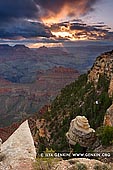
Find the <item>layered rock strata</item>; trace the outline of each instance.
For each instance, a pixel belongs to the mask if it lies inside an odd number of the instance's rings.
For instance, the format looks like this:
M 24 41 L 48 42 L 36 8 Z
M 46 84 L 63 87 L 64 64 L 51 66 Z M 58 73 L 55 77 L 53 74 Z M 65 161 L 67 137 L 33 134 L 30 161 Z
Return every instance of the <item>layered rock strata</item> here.
M 98 83 L 99 76 L 104 74 L 110 79 L 113 74 L 113 51 L 109 52 L 107 52 L 98 57 L 97 57 L 96 61 L 93 66 L 88 76 L 88 81 L 92 82 L 90 81 L 92 81 L 96 83 L 97 81 Z
M 74 145 L 77 143 L 79 143 L 81 146 L 86 147 L 90 147 L 88 146 L 92 145 L 96 138 L 95 134 L 95 130 L 91 128 L 90 127 L 90 126 L 86 117 L 84 116 L 77 116 L 76 118 L 71 121 L 69 130 L 66 134 L 67 137 L 69 141 L 69 144 Z

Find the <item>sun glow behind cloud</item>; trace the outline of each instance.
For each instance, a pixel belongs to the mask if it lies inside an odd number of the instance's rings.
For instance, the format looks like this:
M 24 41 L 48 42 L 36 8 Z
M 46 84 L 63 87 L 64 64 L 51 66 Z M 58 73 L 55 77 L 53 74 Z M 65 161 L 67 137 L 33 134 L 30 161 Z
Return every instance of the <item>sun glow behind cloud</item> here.
M 106 25 L 102 24 L 91 24 L 93 25 L 88 24 L 88 25 L 81 20 L 73 20 L 71 21 L 63 22 L 52 24 L 51 24 L 50 28 L 51 32 L 55 39 L 60 40 L 66 40 L 64 41 L 68 40 L 72 41 L 81 40 L 96 40 L 103 39 L 108 36 L 109 36 L 110 39 L 110 35 L 112 35 L 109 31 L 108 27 Z
M 93 7 L 99 0 L 68 0 L 59 0 L 55 1 L 41 0 L 35 0 L 39 7 L 39 11 L 40 17 L 43 22 L 47 24 L 56 23 L 60 22 L 67 19 L 71 19 L 78 18 L 85 15 L 89 12 L 91 12 L 95 9 Z
M 56 38 L 62 37 L 63 38 L 72 38 L 72 34 L 68 32 L 63 31 L 61 32 L 52 32 L 52 34 L 56 36 Z
M 95 29 L 93 30 L 92 31 L 87 29 L 89 27 L 87 26 L 85 27 L 86 23 L 82 25 L 81 20 L 80 23 L 77 21 L 80 20 L 81 16 L 85 16 L 88 12 L 92 12 L 94 10 L 93 5 L 97 3 L 99 1 L 95 0 L 69 0 L 63 0 L 65 1 L 58 0 L 57 3 L 55 2 L 50 1 L 46 4 L 45 2 L 44 4 L 44 0 L 39 0 L 41 19 L 42 22 L 50 28 L 51 32 L 54 37 L 54 39 L 75 41 L 78 40 L 86 40 L 93 39 L 91 40 L 99 39 L 103 38 L 105 34 L 106 33 L 102 33 Z M 73 26 L 75 23 L 76 27 L 75 29 L 71 29 L 72 24 L 71 21 L 72 21 L 76 18 L 77 22 L 73 23 Z M 80 19 L 77 20 L 77 17 L 78 18 Z M 45 0 L 45 1 L 46 2 L 48 1 Z M 66 23 L 64 22 L 67 21 Z
M 1 25 L 0 28 L 0 42 L 7 40 L 14 43 L 15 42 L 28 41 L 26 42 L 36 43 L 36 46 L 38 46 L 37 42 L 42 43 L 47 43 L 53 46 L 51 43 L 55 43 L 56 44 L 65 42 L 69 41 L 86 40 L 113 40 L 113 29 L 109 29 L 109 24 L 105 22 L 103 15 L 101 19 L 99 19 L 98 14 L 98 9 L 100 9 L 102 0 L 62 0 L 53 1 L 43 0 L 23 0 L 21 3 L 20 0 L 12 1 L 10 2 L 6 0 L 0 0 L 0 10 L 3 11 L 3 15 L 1 15 L 0 20 Z M 113 12 L 111 7 L 109 10 L 106 8 L 107 18 L 109 18 L 109 22 L 112 21 L 112 16 L 109 11 Z M 88 20 L 87 16 L 88 17 L 92 18 Z M 93 20 L 94 17 L 98 19 Z M 101 15 L 101 9 L 99 15 Z M 93 12 L 94 16 L 92 14 Z
M 45 16 L 40 19 L 46 24 L 52 24 L 60 22 L 66 19 L 67 17 L 68 19 L 68 14 L 70 13 L 70 14 L 71 18 L 70 16 L 69 18 L 74 19 L 75 18 L 74 13 L 75 10 L 76 12 L 76 17 L 79 17 L 82 13 L 83 12 L 81 8 L 81 10 L 79 9 L 80 10 L 73 8 L 75 9 L 69 7 L 66 3 L 60 12 L 59 10 L 59 13 L 56 14 L 52 12 L 49 12 L 49 16 Z M 72 14 L 73 16 L 71 16 Z
M 57 37 L 55 38 L 60 38 L 58 39 L 62 38 L 60 39 L 65 39 L 73 41 L 80 40 L 86 40 L 87 38 L 87 36 L 86 35 L 82 35 L 78 37 L 73 36 L 73 33 L 67 32 L 62 32 L 64 31 L 60 32 L 52 32 L 53 35 Z
M 94 11 L 96 6 L 94 5 L 97 4 L 98 6 L 98 2 L 102 1 L 100 0 L 62 0 L 64 1 L 59 0 L 56 2 L 44 0 L 34 0 L 39 3 L 40 9 L 40 18 L 43 24 L 47 26 L 48 30 L 51 32 L 52 36 L 52 37 L 56 42 L 56 40 L 60 42 L 67 41 L 87 40 L 103 40 L 108 38 L 109 39 L 113 39 L 113 33 L 109 31 L 108 26 L 101 22 L 102 23 L 95 23 L 94 25 L 89 22 L 88 23 L 86 19 L 83 23 L 83 21 L 81 18 Z

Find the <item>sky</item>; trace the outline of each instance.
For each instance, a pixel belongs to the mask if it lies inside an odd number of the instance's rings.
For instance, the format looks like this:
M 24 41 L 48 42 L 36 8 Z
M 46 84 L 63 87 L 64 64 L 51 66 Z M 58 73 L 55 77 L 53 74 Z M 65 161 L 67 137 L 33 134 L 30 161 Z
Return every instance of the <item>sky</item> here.
M 60 46 L 64 43 L 73 42 L 80 40 L 90 40 L 113 41 L 113 18 L 112 20 L 113 13 L 113 0 L 55 0 L 0 0 L 0 44 L 7 43 L 12 45 L 17 44 L 24 44 L 30 47 L 34 47 L 34 48 L 38 47 L 42 45 L 51 46 Z

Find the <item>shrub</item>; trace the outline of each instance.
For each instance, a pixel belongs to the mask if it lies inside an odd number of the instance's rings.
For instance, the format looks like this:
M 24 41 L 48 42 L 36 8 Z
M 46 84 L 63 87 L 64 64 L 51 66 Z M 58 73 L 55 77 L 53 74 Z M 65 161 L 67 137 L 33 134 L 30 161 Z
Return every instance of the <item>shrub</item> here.
M 57 163 L 59 163 L 57 162 L 61 159 L 57 158 L 48 158 L 44 157 L 42 158 L 37 158 L 35 163 L 34 166 L 34 170 L 51 170 L 52 167 Z
M 97 133 L 97 135 L 101 141 L 102 145 L 104 146 L 108 146 L 113 143 L 113 127 L 107 126 L 103 127 L 98 128 Z
M 96 163 L 94 166 L 94 170 L 110 170 L 110 168 L 106 165 L 105 164 L 103 165 L 98 164 L 100 163 Z
M 78 169 L 76 170 L 87 170 L 87 166 L 84 164 L 79 162 L 78 164 L 77 162 L 77 167 Z

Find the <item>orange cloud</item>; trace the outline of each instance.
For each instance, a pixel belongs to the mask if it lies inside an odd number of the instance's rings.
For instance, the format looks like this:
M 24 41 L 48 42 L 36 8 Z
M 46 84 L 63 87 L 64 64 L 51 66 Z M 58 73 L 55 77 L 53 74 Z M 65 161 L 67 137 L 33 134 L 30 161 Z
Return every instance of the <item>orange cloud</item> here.
M 61 21 L 63 19 L 70 18 L 79 17 L 88 13 L 88 12 L 93 10 L 93 5 L 98 1 L 96 0 L 65 0 L 61 1 L 63 0 L 59 0 L 52 2 L 54 1 L 42 0 L 35 0 L 40 7 L 40 16 L 43 22 L 46 23 L 55 23 Z
M 73 41 L 78 40 L 85 40 L 106 39 L 107 37 L 109 38 L 110 36 L 113 37 L 113 33 L 108 30 L 106 26 L 107 25 L 102 24 L 90 25 L 84 24 L 82 21 L 78 20 L 79 22 L 76 21 L 75 23 L 74 21 L 58 23 L 51 25 L 50 29 L 52 34 L 53 36 L 54 34 L 54 38 L 58 40 L 69 40 Z

